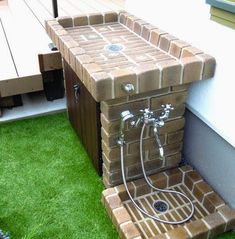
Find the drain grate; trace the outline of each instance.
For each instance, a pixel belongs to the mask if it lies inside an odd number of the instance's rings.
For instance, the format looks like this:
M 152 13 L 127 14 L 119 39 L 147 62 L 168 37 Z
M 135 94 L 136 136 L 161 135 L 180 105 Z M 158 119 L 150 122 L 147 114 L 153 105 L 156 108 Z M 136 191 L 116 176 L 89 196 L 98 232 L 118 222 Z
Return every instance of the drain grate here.
M 157 200 L 159 201 L 155 201 L 153 204 L 153 208 L 156 209 L 154 210 L 160 213 L 165 212 L 169 210 L 169 204 L 166 202 L 162 200 Z
M 104 47 L 106 51 L 107 50 L 111 52 L 116 53 L 117 53 L 123 50 L 124 48 L 124 46 L 120 44 L 109 44 Z

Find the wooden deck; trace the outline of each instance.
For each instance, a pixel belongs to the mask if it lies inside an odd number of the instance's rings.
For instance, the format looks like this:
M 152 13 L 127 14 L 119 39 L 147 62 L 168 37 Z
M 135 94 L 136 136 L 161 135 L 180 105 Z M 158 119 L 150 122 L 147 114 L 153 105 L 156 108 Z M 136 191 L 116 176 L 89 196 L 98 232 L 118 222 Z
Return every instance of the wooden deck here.
M 43 89 L 42 79 L 39 68 L 38 59 L 38 54 L 42 54 L 50 52 L 48 45 L 51 41 L 47 35 L 44 28 L 44 23 L 45 19 L 53 18 L 52 5 L 52 0 L 0 0 L 0 97 L 9 96 L 15 94 L 20 94 L 34 91 L 38 91 Z M 92 13 L 93 12 L 118 11 L 124 8 L 124 0 L 58 0 L 58 8 L 59 16 L 63 16 Z

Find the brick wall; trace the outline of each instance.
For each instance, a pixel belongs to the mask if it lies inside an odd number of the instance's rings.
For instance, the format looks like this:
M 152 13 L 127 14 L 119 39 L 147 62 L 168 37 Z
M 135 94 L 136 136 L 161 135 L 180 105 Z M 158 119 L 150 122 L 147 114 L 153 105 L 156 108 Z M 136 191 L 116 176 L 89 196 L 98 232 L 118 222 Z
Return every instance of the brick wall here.
M 120 120 L 120 113 L 125 110 L 130 110 L 134 115 L 138 115 L 140 110 L 145 108 L 149 108 L 157 114 L 161 109 L 161 104 L 171 103 L 175 109 L 171 112 L 169 120 L 166 122 L 165 126 L 159 129 L 160 137 L 161 141 L 164 146 L 164 150 L 166 158 L 166 164 L 163 168 L 163 163 L 160 159 L 157 145 L 150 126 L 146 127 L 144 135 L 144 155 L 145 165 L 148 173 L 153 173 L 178 165 L 181 159 L 181 154 L 183 134 L 184 125 L 185 121 L 184 117 L 185 105 L 187 94 L 188 85 L 183 85 L 181 86 L 169 87 L 137 95 L 124 97 L 112 100 L 101 102 L 101 121 L 102 127 L 101 131 L 102 139 L 103 161 L 103 180 L 106 187 L 117 185 L 122 183 L 120 159 L 120 148 L 116 142 L 118 135 Z M 140 162 L 139 140 L 142 124 L 138 128 L 134 128 L 129 124 L 127 122 L 125 132 L 125 139 L 126 143 L 124 147 L 124 155 L 126 175 L 128 181 L 133 179 L 142 177 Z

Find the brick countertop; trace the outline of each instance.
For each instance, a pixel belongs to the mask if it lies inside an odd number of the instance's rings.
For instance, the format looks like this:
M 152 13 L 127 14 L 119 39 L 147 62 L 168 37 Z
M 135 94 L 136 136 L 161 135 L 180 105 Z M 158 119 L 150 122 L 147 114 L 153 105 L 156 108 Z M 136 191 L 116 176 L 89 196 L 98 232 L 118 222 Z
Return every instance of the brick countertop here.
M 47 32 L 60 51 L 63 57 L 70 65 L 96 101 L 100 101 L 113 99 L 132 94 L 136 94 L 176 85 L 186 84 L 194 81 L 211 78 L 215 70 L 215 59 L 198 49 L 170 34 L 126 12 L 121 12 L 118 14 L 114 12 L 109 12 L 102 14 L 81 15 L 72 17 L 62 17 L 55 20 L 50 20 L 46 21 L 46 28 Z M 127 84 L 132 84 L 132 88 L 129 92 L 124 89 Z M 109 46 L 114 47 L 114 51 L 110 51 Z M 121 50 L 116 52 L 117 48 Z

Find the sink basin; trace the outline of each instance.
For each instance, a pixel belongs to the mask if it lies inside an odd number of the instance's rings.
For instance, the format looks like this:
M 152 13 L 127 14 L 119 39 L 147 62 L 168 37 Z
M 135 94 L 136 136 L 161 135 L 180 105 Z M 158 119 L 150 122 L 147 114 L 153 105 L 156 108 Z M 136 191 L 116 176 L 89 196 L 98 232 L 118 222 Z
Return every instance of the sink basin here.
M 198 173 L 189 166 L 183 166 L 149 176 L 152 184 L 158 187 L 177 190 L 184 193 L 192 200 L 195 207 L 195 212 L 192 218 L 187 222 L 179 225 L 173 225 L 161 223 L 145 216 L 138 211 L 130 200 L 123 184 L 115 187 L 106 189 L 102 194 L 102 201 L 113 223 L 119 231 L 120 238 L 159 239 L 175 239 L 198 238 L 202 239 L 213 238 L 220 233 L 231 230 L 235 224 L 235 213 L 213 190 L 201 177 Z M 152 191 L 143 178 L 136 180 L 128 183 L 128 187 L 137 204 L 150 214 L 165 220 L 181 220 L 190 214 L 190 204 L 181 197 L 171 194 L 165 194 L 160 192 Z M 166 211 L 157 211 L 153 204 L 157 202 L 165 202 L 168 206 Z
M 215 68 L 215 59 L 198 49 L 170 34 L 126 12 L 114 13 L 116 12 L 109 12 L 102 14 L 91 14 L 87 16 L 62 17 L 55 20 L 50 20 L 46 21 L 46 28 L 47 32 L 65 59 L 86 87 L 96 101 L 101 101 L 118 98 L 125 96 L 142 93 L 167 87 L 184 84 L 199 80 L 211 78 L 213 76 Z

